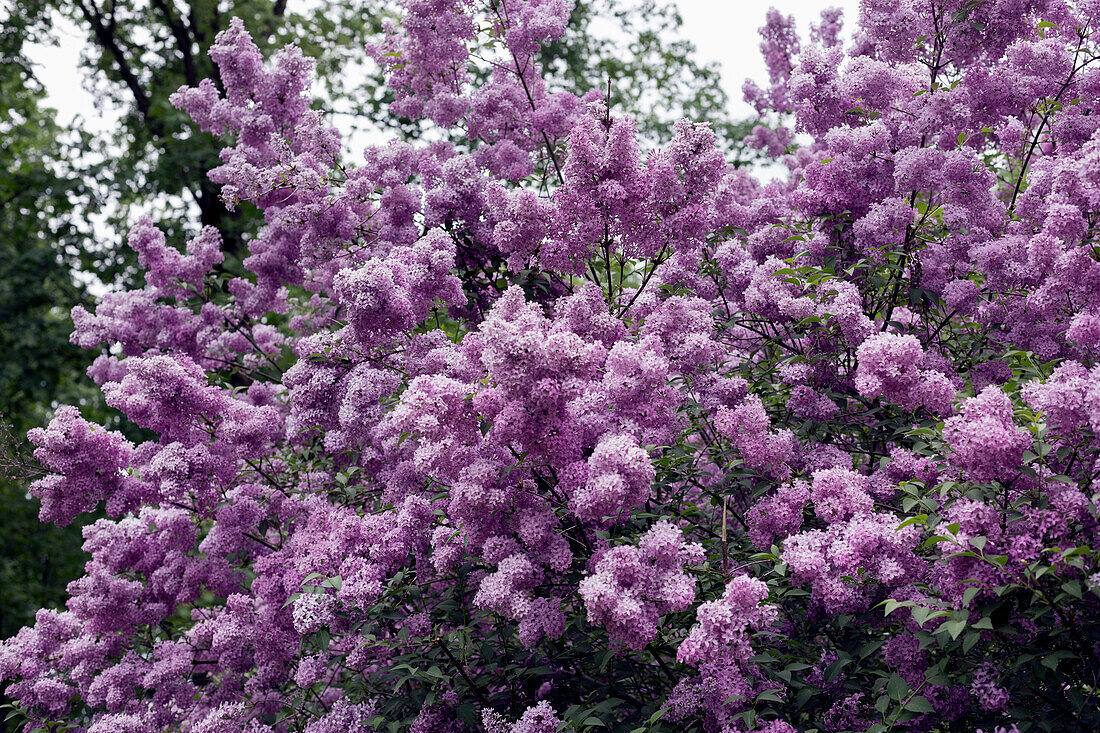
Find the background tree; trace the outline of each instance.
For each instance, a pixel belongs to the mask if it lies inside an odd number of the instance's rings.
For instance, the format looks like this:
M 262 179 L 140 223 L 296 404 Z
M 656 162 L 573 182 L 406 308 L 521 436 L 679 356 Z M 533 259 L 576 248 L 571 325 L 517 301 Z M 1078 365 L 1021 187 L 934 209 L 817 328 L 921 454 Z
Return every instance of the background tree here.
M 0 136 L 5 142 L 0 148 L 0 320 L 0 408 L 4 420 L 19 434 L 49 418 L 50 407 L 58 401 L 76 404 L 103 405 L 83 374 L 88 354 L 70 343 L 71 322 L 67 313 L 73 305 L 90 303 L 85 286 L 75 276 L 85 266 L 90 232 L 80 216 L 96 202 L 94 191 L 79 179 L 64 175 L 62 163 L 82 141 L 75 135 L 66 135 L 54 122 L 52 110 L 42 107 L 43 92 L 22 52 L 25 28 L 5 22 L 0 30 Z M 0 498 L 5 508 L 0 515 L 0 530 L 10 543 L 0 559 L 0 634 L 7 638 L 30 619 L 37 607 L 58 605 L 64 598 L 64 583 L 82 570 L 79 528 L 60 529 L 39 524 L 36 504 L 26 500 L 26 482 L 8 479 L 0 468 Z M 3 448 L 14 449 L 10 441 Z

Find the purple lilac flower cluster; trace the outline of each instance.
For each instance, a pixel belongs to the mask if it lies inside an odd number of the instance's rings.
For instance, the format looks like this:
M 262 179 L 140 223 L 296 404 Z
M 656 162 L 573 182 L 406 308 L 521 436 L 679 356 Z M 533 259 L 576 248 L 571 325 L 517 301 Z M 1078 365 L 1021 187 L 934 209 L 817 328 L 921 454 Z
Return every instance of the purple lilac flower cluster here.
M 360 730 L 543 732 L 562 730 L 750 732 L 1100 729 L 1100 485 L 1100 256 L 1100 4 L 1093 0 L 864 0 L 852 35 L 832 8 L 800 39 L 794 18 L 770 11 L 761 38 L 769 79 L 744 88 L 760 119 L 749 140 L 787 173 L 767 183 L 730 164 L 707 126 L 684 121 L 654 150 L 602 92 L 552 89 L 540 71 L 541 46 L 561 39 L 577 11 L 569 0 L 409 0 L 368 49 L 388 74 L 394 112 L 440 133 L 368 148 L 359 162 L 342 159 L 340 136 L 310 104 L 312 62 L 291 46 L 265 60 L 240 22 L 233 20 L 210 50 L 221 79 L 178 90 L 172 102 L 227 145 L 211 175 L 227 206 L 256 206 L 264 215 L 241 266 L 222 262 L 220 233 L 204 228 L 179 252 L 147 218 L 129 236 L 146 276 L 144 288 L 106 294 L 94 311 L 74 309 L 74 343 L 103 352 L 88 372 L 112 405 L 148 437 L 135 443 L 60 406 L 49 426 L 28 434 L 45 475 L 28 486 L 49 523 L 102 512 L 85 530 L 86 575 L 70 584 L 68 601 L 0 645 L 0 676 L 28 731 L 60 724 L 80 733 L 331 733 Z

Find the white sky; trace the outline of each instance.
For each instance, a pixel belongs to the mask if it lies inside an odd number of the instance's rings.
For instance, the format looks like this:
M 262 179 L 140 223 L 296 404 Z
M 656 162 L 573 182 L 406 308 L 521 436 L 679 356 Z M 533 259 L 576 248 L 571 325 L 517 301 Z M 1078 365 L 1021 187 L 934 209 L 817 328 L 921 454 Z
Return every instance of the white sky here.
M 803 39 L 807 38 L 809 22 L 817 22 L 821 9 L 833 6 L 843 8 L 845 30 L 850 31 L 858 14 L 858 0 L 774 0 L 756 3 L 739 0 L 677 0 L 684 21 L 683 34 L 695 43 L 700 61 L 716 61 L 722 66 L 723 82 L 734 108 L 735 116 L 749 116 L 753 111 L 741 100 L 741 85 L 746 77 L 766 82 L 766 72 L 759 51 L 758 28 L 763 25 L 767 9 L 772 5 L 785 14 L 794 14 L 798 20 L 799 32 Z M 111 128 L 114 117 L 110 110 L 96 110 L 91 96 L 84 88 L 78 66 L 79 54 L 83 44 L 83 35 L 73 27 L 59 26 L 55 30 L 61 44 L 54 47 L 37 46 L 30 54 L 40 65 L 40 77 L 47 86 L 49 104 L 58 110 L 60 121 L 67 122 L 79 114 L 90 129 L 101 131 Z
M 836 6 L 843 10 L 844 35 L 849 38 L 858 16 L 859 0 L 762 0 L 756 3 L 745 0 L 677 0 L 683 20 L 683 35 L 695 43 L 700 61 L 717 61 L 721 66 L 723 85 L 730 99 L 736 117 L 747 117 L 754 114 L 753 109 L 742 100 L 741 86 L 746 78 L 752 78 L 765 87 L 767 80 L 767 71 L 760 53 L 758 29 L 763 26 L 768 8 L 774 7 L 785 15 L 795 15 L 800 36 L 804 43 L 808 40 L 809 24 L 818 22 L 821 10 Z

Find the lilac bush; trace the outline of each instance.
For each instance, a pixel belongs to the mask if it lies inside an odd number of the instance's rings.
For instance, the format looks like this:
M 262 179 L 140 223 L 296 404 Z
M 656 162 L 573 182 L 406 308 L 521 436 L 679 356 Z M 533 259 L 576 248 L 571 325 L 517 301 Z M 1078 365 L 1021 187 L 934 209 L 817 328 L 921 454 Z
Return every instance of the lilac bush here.
M 762 118 L 750 140 L 788 172 L 767 184 L 727 164 L 708 127 L 683 120 L 660 148 L 650 149 L 607 97 L 548 88 L 539 70 L 539 46 L 561 36 L 572 4 L 566 0 L 404 0 L 404 18 L 368 48 L 389 74 L 396 115 L 431 121 L 439 134 L 367 149 L 359 166 L 341 159 L 341 138 L 309 104 L 311 63 L 290 46 L 266 62 L 237 21 L 211 50 L 222 75 L 172 98 L 205 130 L 226 135 L 221 166 L 210 172 L 228 206 L 258 206 L 265 221 L 240 269 L 221 261 L 218 232 L 205 229 L 180 253 L 146 220 L 130 235 L 148 284 L 73 313 L 76 344 L 104 350 L 90 371 L 111 405 L 154 438 L 136 444 L 61 407 L 50 426 L 29 434 L 46 475 L 31 485 L 45 520 L 61 524 L 98 507 L 107 516 L 86 528 L 87 575 L 72 584 L 66 610 L 47 610 L 0 649 L 0 675 L 29 729 L 111 732 L 581 731 L 1090 731 L 1100 728 L 1100 532 L 1096 478 L 1100 465 L 1100 77 L 1097 0 L 865 0 L 849 44 L 838 11 L 826 10 L 806 41 L 774 10 L 762 32 L 769 81 L 744 88 Z

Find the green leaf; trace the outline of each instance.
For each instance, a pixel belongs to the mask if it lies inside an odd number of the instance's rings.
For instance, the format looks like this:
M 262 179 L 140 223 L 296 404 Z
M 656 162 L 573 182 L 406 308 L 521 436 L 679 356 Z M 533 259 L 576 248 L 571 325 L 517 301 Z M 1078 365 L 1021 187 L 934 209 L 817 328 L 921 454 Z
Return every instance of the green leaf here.
M 766 690 L 756 697 L 757 701 L 761 700 L 779 703 L 784 702 L 784 699 L 777 694 L 781 689 L 779 688 Z
M 824 676 L 824 682 L 827 684 L 833 681 L 839 674 L 843 668 L 851 662 L 851 658 L 840 658 L 831 663 L 826 669 Z
M 953 641 L 966 629 L 966 622 L 965 618 L 956 618 L 945 621 L 941 624 L 936 633 L 947 632 Z
M 887 693 L 892 699 L 900 701 L 904 699 L 909 691 L 909 685 L 898 674 L 892 675 L 887 684 Z
M 880 639 L 874 641 L 868 642 L 860 646 L 858 650 L 858 655 L 861 660 L 869 656 L 879 649 L 885 642 L 884 640 Z
M 923 514 L 919 514 L 908 518 L 899 524 L 898 529 L 901 529 L 914 524 L 923 523 L 927 520 L 927 515 Z
M 931 704 L 924 696 L 915 696 L 906 702 L 904 706 L 906 710 L 917 713 L 931 713 L 935 711 L 934 707 Z
M 1077 656 L 1068 651 L 1060 650 L 1047 655 L 1041 660 L 1041 664 L 1051 670 L 1056 671 L 1060 661 L 1064 659 L 1073 659 Z
M 1036 29 L 1037 33 L 1040 38 L 1045 39 L 1045 30 L 1048 28 L 1060 28 L 1059 25 L 1050 21 L 1043 21 L 1037 24 Z

